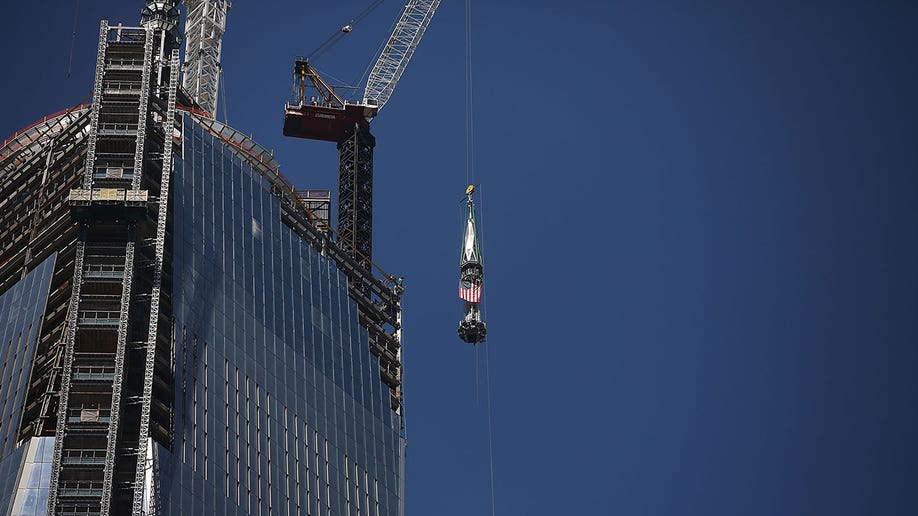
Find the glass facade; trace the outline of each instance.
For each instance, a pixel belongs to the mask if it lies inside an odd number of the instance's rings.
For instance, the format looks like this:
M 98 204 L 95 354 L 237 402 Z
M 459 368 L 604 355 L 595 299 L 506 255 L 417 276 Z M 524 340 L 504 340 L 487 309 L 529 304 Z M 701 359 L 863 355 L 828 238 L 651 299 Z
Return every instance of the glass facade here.
M 356 302 L 348 296 L 346 276 L 281 221 L 281 203 L 272 193 L 272 185 L 231 148 L 188 115 L 184 115 L 182 156 L 176 156 L 172 198 L 173 241 L 174 373 L 175 410 L 173 452 L 157 446 L 156 490 L 163 514 L 214 514 L 397 515 L 400 509 L 400 418 L 390 407 L 389 391 L 380 378 L 378 359 L 370 353 L 367 331 L 359 325 Z
M 41 322 L 48 296 L 48 291 L 56 255 L 52 254 L 11 288 L 0 296 L 0 459 L 11 453 L 16 445 L 18 429 L 31 368 L 35 342 L 41 329 Z
M 8 455 L 0 460 L 0 514 L 8 514 L 12 500 L 16 493 L 16 487 L 20 469 L 22 456 L 26 447 L 21 447 L 16 449 Z
M 22 459 L 24 452 L 28 459 L 33 459 L 34 449 L 28 445 L 16 448 L 17 434 L 31 368 L 35 343 L 41 328 L 41 320 L 47 300 L 56 254 L 52 254 L 13 286 L 0 296 L 0 514 L 28 515 L 45 514 L 46 505 L 40 513 L 34 510 L 42 495 L 46 504 L 48 483 L 40 468 L 36 469 L 34 478 L 30 462 L 23 466 Z M 17 481 L 20 488 L 27 486 L 34 488 L 24 492 L 17 488 Z M 16 500 L 13 512 L 8 514 L 10 504 Z M 22 510 L 29 494 L 27 513 Z M 39 440 L 34 438 L 29 442 L 35 442 Z M 43 486 L 43 492 L 38 491 Z
M 47 516 L 48 498 L 54 447 L 54 437 L 32 437 L 25 447 L 25 461 L 23 465 L 10 516 Z

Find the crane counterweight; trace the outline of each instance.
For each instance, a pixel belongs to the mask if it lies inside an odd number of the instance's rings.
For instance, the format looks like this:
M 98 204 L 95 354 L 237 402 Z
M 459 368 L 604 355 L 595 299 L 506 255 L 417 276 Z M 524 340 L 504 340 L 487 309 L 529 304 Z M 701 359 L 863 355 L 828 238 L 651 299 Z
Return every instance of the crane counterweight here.
M 283 134 L 287 136 L 325 141 L 340 142 L 347 131 L 357 125 L 365 128 L 369 127 L 369 119 L 377 110 L 354 104 L 347 104 L 341 107 L 324 105 L 317 102 L 303 105 L 286 105 Z

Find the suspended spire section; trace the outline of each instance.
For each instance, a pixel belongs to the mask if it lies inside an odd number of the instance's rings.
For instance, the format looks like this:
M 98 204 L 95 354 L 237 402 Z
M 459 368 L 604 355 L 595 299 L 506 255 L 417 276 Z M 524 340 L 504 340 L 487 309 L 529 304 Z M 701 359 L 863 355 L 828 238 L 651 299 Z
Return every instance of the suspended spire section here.
M 216 115 L 219 82 L 221 69 L 222 38 L 225 32 L 227 12 L 231 9 L 231 3 L 226 0 L 184 0 L 187 11 L 185 30 L 185 57 L 183 81 L 183 87 L 204 111 L 212 116 Z
M 177 8 L 178 0 L 167 0 L 163 1 L 151 0 L 146 0 L 146 6 L 141 12 L 141 24 L 156 29 L 163 29 L 171 32 L 179 22 L 179 13 Z
M 465 301 L 465 317 L 459 322 L 458 334 L 463 341 L 474 344 L 484 342 L 487 332 L 485 323 L 481 318 L 481 312 L 479 306 L 482 297 L 483 281 L 483 270 L 478 231 L 475 216 L 475 207 L 472 197 L 475 188 L 473 184 L 466 189 L 467 201 L 467 214 L 460 259 L 460 278 L 458 290 L 458 296 Z
M 474 204 L 470 193 L 468 196 L 466 222 L 460 261 L 460 267 L 463 271 L 470 265 L 477 265 L 481 268 L 481 257 L 477 226 L 475 218 Z

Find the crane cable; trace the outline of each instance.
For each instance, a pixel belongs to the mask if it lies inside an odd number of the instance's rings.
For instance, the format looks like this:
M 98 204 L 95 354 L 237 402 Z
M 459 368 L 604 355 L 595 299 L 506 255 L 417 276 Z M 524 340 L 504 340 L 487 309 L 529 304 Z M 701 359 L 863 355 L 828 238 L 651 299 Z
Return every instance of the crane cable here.
M 474 184 L 474 139 L 473 98 L 472 49 L 471 22 L 471 0 L 466 0 L 466 58 L 465 63 L 466 85 L 466 180 L 467 185 Z
M 74 52 L 77 34 L 77 30 L 79 17 L 79 11 L 80 1 L 78 0 L 76 2 L 72 35 L 70 54 L 69 58 L 67 74 L 67 79 L 71 78 L 72 66 Z
M 354 18 L 331 35 L 320 45 L 306 56 L 307 60 L 317 59 L 334 45 L 346 34 L 352 31 L 353 27 L 371 13 L 377 7 L 384 1 L 382 0 L 375 0 Z
M 225 87 L 225 83 L 226 81 L 222 65 L 219 70 L 220 78 L 219 85 L 222 91 L 220 97 L 222 101 L 223 106 L 224 124 L 229 125 L 228 118 L 227 105 Z M 216 107 L 215 109 L 214 117 L 216 120 Z
M 465 5 L 466 39 L 466 60 L 465 64 L 466 82 L 466 185 L 475 184 L 474 114 L 473 75 L 472 29 L 471 0 L 466 0 Z M 485 392 L 487 416 L 489 472 L 491 510 L 491 516 L 496 515 L 494 480 L 493 422 L 491 396 L 490 367 L 490 346 L 485 347 Z M 479 245 L 483 245 L 484 235 L 484 202 L 483 193 L 479 189 L 479 207 L 481 216 Z M 481 308 L 483 317 L 487 321 L 487 289 L 482 289 L 482 299 Z M 478 360 L 476 347 L 475 365 L 476 369 L 476 401 L 478 398 Z
M 382 55 L 384 48 L 390 39 L 385 36 L 380 42 L 375 52 L 370 56 L 362 74 L 358 80 L 353 83 L 358 85 L 363 84 L 366 90 L 367 85 L 363 83 L 365 79 L 367 79 L 372 69 L 379 60 Z M 399 18 L 396 18 L 392 23 L 387 34 L 392 34 L 399 22 Z M 363 100 L 364 92 L 359 100 Z
M 494 469 L 493 436 L 493 423 L 491 399 L 490 364 L 490 346 L 485 346 L 485 358 L 486 402 L 488 430 L 489 460 L 490 485 L 491 507 L 491 516 L 495 515 Z M 483 193 L 479 192 L 479 199 L 481 220 L 480 229 L 480 237 L 479 246 L 483 245 L 485 220 L 484 213 L 484 204 Z M 488 321 L 486 300 L 487 296 L 486 289 L 482 289 L 482 300 L 481 309 L 483 318 Z

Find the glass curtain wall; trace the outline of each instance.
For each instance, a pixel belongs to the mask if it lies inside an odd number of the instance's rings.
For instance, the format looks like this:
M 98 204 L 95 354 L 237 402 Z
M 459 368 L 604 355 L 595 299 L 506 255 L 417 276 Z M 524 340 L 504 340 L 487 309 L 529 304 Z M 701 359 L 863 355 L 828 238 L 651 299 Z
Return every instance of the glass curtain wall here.
M 56 254 L 52 254 L 11 288 L 0 296 L 0 514 L 6 514 L 14 497 L 18 478 L 22 476 L 21 465 L 24 447 L 16 447 L 17 434 L 31 370 L 35 344 L 41 329 L 41 321 L 47 301 Z M 31 495 L 26 513 L 21 511 L 25 498 L 19 503 L 14 514 L 44 514 L 44 512 L 32 512 L 36 506 L 39 493 L 43 495 L 46 503 L 48 482 L 47 475 L 33 478 L 32 468 L 27 466 L 24 478 L 19 480 L 19 487 L 33 488 L 27 494 Z M 43 494 L 37 491 L 43 487 Z
M 16 447 L 17 434 L 34 352 L 34 345 L 41 328 L 41 322 L 48 296 L 48 291 L 56 254 L 53 254 L 19 281 L 0 297 L 0 458 L 5 457 Z
M 359 325 L 356 303 L 347 295 L 347 277 L 281 221 L 281 202 L 271 194 L 271 185 L 232 148 L 184 114 L 182 156 L 176 158 L 172 199 L 174 269 L 175 409 L 173 454 L 161 448 L 157 484 L 164 514 L 236 514 L 397 515 L 399 490 L 399 417 L 390 409 L 388 389 L 380 381 L 378 361 L 370 352 L 366 330 Z

